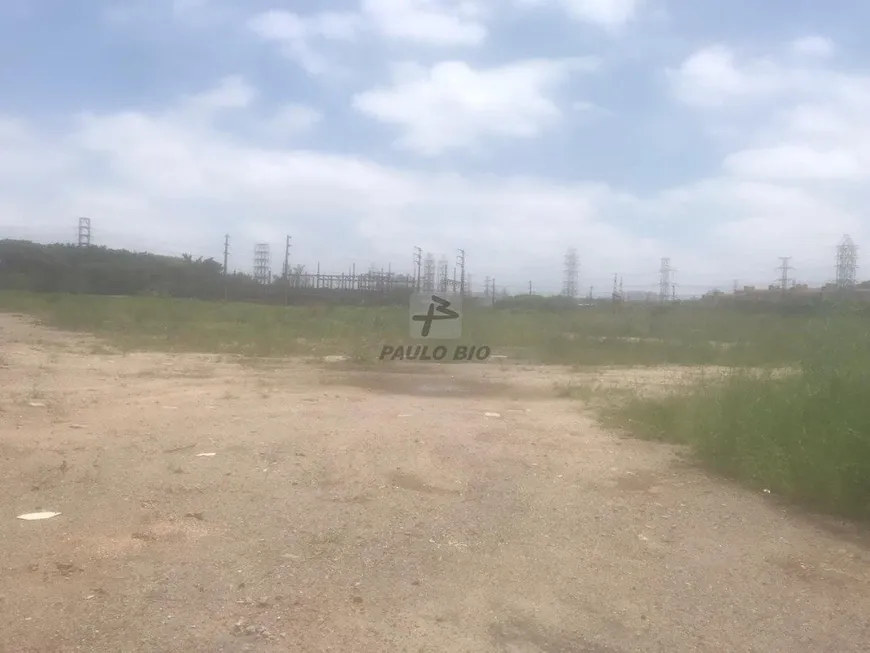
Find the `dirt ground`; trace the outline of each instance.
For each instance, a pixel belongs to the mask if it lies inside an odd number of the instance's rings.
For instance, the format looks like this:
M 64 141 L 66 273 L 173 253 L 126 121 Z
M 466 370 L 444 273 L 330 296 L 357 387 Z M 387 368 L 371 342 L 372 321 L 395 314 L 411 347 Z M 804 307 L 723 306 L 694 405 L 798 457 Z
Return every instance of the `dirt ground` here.
M 21 317 L 0 314 L 0 650 L 7 652 L 235 652 L 338 651 L 614 653 L 688 651 L 781 653 L 870 651 L 870 547 L 866 533 L 783 506 L 774 499 L 710 477 L 685 461 L 677 449 L 606 433 L 580 402 L 558 397 L 553 387 L 572 378 L 568 370 L 516 366 L 509 362 L 443 367 L 396 364 L 363 372 L 337 365 L 275 360 L 253 365 L 214 356 L 110 353 L 91 339 L 46 330 Z M 673 370 L 610 371 L 599 374 L 607 382 L 664 383 Z M 40 510 L 61 512 L 50 520 L 24 522 L 15 516 Z

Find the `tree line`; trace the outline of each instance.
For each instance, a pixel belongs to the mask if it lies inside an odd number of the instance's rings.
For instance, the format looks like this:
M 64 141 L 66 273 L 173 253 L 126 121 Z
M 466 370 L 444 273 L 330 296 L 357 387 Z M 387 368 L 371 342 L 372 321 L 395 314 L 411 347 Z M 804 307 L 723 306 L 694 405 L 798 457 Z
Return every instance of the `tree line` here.
M 292 288 L 281 275 L 267 283 L 262 283 L 249 274 L 238 272 L 224 274 L 223 265 L 212 258 L 194 258 L 186 253 L 180 257 L 108 248 L 104 246 L 80 246 L 68 244 L 40 244 L 29 241 L 0 239 L 0 289 L 47 293 L 93 294 L 101 295 L 162 296 L 208 300 L 247 301 L 269 303 L 303 303 L 328 300 L 340 303 L 396 303 L 407 300 L 407 291 L 399 288 L 385 296 L 363 295 L 359 292 L 308 288 Z

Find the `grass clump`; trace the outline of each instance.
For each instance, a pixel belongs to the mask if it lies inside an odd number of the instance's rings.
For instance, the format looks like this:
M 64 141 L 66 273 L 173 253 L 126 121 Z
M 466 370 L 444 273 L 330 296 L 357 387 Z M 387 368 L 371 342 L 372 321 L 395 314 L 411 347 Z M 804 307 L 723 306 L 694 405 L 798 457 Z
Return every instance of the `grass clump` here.
M 708 381 L 669 396 L 657 398 L 633 398 L 608 412 L 609 418 L 639 436 L 688 445 L 708 467 L 759 489 L 763 488 L 825 512 L 861 519 L 870 519 L 870 340 L 867 333 L 859 334 L 831 325 L 808 339 L 800 364 L 790 373 L 741 369 L 718 381 Z

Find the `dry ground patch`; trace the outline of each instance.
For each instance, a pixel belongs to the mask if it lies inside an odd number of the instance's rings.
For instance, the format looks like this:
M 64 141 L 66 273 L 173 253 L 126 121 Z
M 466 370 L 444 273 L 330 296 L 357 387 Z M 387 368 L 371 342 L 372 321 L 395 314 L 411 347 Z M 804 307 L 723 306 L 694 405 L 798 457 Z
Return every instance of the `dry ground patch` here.
M 790 512 L 762 496 L 721 482 L 682 462 L 677 448 L 615 436 L 602 429 L 581 402 L 566 401 L 562 389 L 573 386 L 662 388 L 683 378 L 677 369 L 595 370 L 510 365 L 392 366 L 368 368 L 294 360 L 252 361 L 219 356 L 119 353 L 92 339 L 35 327 L 25 318 L 0 314 L 0 491 L 4 500 L 0 531 L 0 650 L 24 652 L 409 651 L 529 652 L 726 651 L 864 651 L 870 638 L 870 550 L 863 535 L 844 525 Z M 63 513 L 48 521 L 24 522 L 14 516 L 42 509 Z

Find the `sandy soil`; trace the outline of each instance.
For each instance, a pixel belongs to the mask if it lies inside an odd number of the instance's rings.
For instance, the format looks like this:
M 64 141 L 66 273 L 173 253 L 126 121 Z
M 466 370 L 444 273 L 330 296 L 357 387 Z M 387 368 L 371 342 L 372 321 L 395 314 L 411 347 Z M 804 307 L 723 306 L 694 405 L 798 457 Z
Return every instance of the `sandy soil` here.
M 682 460 L 677 449 L 606 433 L 580 403 L 557 397 L 552 388 L 572 377 L 568 370 L 489 364 L 444 367 L 396 365 L 363 372 L 302 362 L 270 361 L 254 366 L 212 356 L 110 353 L 87 338 L 49 331 L 18 317 L 0 315 L 0 650 L 11 653 L 46 652 L 395 651 L 424 652 L 800 652 L 867 651 L 870 644 L 870 548 L 866 536 L 850 527 L 785 508 L 772 499 L 709 477 Z M 610 372 L 601 373 L 606 382 L 663 383 L 674 371 Z M 19 521 L 15 516 L 40 509 L 63 513 L 46 521 Z

